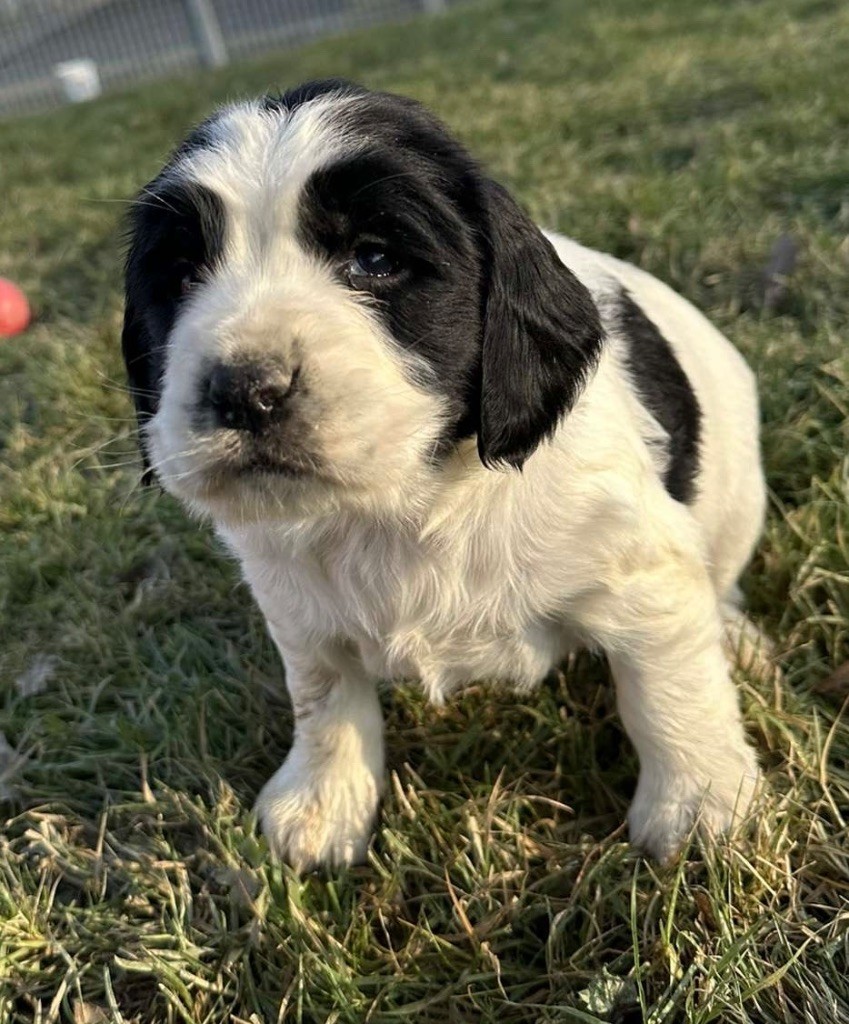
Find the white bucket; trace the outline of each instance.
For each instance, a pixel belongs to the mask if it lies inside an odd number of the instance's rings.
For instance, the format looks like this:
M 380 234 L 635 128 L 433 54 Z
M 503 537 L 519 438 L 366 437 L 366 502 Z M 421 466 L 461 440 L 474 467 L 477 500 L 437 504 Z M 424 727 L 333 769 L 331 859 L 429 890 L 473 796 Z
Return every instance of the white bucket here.
M 54 67 L 54 75 L 58 80 L 67 99 L 76 103 L 88 101 L 101 95 L 102 88 L 97 66 L 93 60 L 87 59 L 77 59 L 57 63 Z

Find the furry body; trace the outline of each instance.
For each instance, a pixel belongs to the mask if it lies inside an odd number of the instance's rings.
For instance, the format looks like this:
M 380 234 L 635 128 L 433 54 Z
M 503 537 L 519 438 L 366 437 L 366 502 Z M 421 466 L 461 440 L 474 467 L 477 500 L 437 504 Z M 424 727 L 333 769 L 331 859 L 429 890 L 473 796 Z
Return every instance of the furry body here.
M 364 855 L 383 784 L 383 735 L 376 680 L 416 679 L 436 702 L 477 678 L 529 689 L 579 645 L 604 650 L 614 675 L 620 713 L 641 760 L 640 778 L 629 816 L 632 838 L 662 859 L 674 854 L 698 813 L 705 832 L 721 833 L 749 803 L 758 777 L 721 644 L 723 614 L 734 615 L 739 577 L 761 529 L 764 507 L 755 380 L 736 350 L 691 305 L 647 273 L 560 236 L 543 236 L 434 120 L 413 103 L 334 82 L 313 84 L 274 100 L 226 108 L 194 133 L 149 187 L 132 226 L 124 348 L 151 467 L 164 486 L 213 524 L 240 564 L 286 665 L 296 722 L 293 749 L 258 799 L 258 812 L 273 850 L 299 866 L 348 863 Z

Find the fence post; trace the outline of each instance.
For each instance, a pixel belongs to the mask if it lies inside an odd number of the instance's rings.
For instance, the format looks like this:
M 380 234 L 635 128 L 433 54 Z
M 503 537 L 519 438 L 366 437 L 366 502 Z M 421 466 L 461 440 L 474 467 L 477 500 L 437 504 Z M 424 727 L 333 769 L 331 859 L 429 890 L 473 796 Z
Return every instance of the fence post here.
M 184 4 L 200 60 L 203 65 L 209 67 L 221 67 L 228 63 L 228 56 L 226 46 L 216 14 L 210 0 L 184 0 Z

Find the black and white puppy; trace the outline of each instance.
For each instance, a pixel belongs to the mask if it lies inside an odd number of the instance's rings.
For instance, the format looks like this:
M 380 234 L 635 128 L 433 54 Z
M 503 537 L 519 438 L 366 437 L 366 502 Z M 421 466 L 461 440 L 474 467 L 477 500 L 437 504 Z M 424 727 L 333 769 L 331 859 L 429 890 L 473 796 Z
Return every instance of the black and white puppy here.
M 724 832 L 750 803 L 758 777 L 722 644 L 723 619 L 739 619 L 737 580 L 761 531 L 765 500 L 754 376 L 728 341 L 691 305 L 647 273 L 560 236 L 542 233 L 436 120 L 415 102 L 335 80 L 304 85 L 281 96 L 226 106 L 194 130 L 140 197 L 132 217 L 123 346 L 146 457 L 160 483 L 196 513 L 207 516 L 240 564 L 284 660 L 296 723 L 293 749 L 259 796 L 257 811 L 272 850 L 300 868 L 356 861 L 366 849 L 384 782 L 383 730 L 376 681 L 414 678 L 436 702 L 473 680 L 490 679 L 529 689 L 579 645 L 605 651 L 614 675 L 620 713 L 642 765 L 629 819 L 632 840 L 662 859 L 673 855 L 697 817 L 707 835 Z

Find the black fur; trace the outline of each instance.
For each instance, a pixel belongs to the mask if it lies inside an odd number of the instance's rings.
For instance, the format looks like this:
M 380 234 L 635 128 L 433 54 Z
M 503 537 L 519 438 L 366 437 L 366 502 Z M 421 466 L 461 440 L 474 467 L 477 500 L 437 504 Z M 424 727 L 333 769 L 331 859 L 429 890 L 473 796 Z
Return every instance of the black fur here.
M 304 194 L 300 227 L 302 241 L 333 261 L 342 277 L 359 240 L 379 241 L 399 257 L 405 269 L 398 277 L 356 283 L 373 294 L 393 339 L 416 353 L 431 367 L 431 379 L 447 399 L 449 421 L 445 433 L 446 443 L 477 433 L 480 456 L 485 463 L 520 466 L 572 406 L 600 353 L 603 335 L 598 313 L 589 293 L 561 262 L 548 241 L 504 189 L 492 182 L 444 127 L 414 101 L 381 93 L 356 93 L 361 101 L 340 112 L 340 121 L 369 141 L 366 149 L 315 174 Z
M 446 441 L 473 434 L 477 427 L 477 416 L 469 413 L 477 404 L 482 318 L 479 297 L 481 262 L 475 237 L 455 196 L 455 202 L 446 201 L 445 192 L 433 183 L 423 165 L 413 167 L 405 155 L 374 151 L 336 164 L 314 175 L 305 193 L 301 207 L 300 230 L 303 243 L 332 261 L 341 280 L 371 294 L 393 341 L 416 354 L 430 370 L 419 383 L 438 388 L 447 401 Z M 404 267 L 397 278 L 351 281 L 346 272 L 359 241 L 382 242 Z
M 627 368 L 637 388 L 641 401 L 669 436 L 669 460 L 663 484 L 672 497 L 683 503 L 690 503 L 695 498 L 700 458 L 701 409 L 693 390 L 669 343 L 630 295 L 623 290 L 619 297 L 616 314 L 619 328 L 628 341 Z
M 182 301 L 181 286 L 185 275 L 200 277 L 212 271 L 222 249 L 225 226 L 222 203 L 212 192 L 200 186 L 175 180 L 164 174 L 154 181 L 139 197 L 133 209 L 130 226 L 131 240 L 125 267 L 126 300 L 122 344 L 130 391 L 141 428 L 157 410 L 169 334 Z M 146 471 L 148 465 L 142 444 Z
M 197 125 L 194 126 L 173 152 L 169 161 L 169 166 L 173 164 L 176 160 L 193 152 L 214 146 L 215 126 L 219 115 L 214 114 Z
M 542 440 L 552 434 L 564 414 L 572 407 L 599 358 L 604 335 L 596 305 L 587 290 L 560 260 L 552 246 L 501 186 L 485 180 L 482 184 L 488 254 L 485 296 L 481 378 L 481 414 L 478 438 L 479 453 L 485 464 L 504 462 L 519 468 Z
M 262 103 L 263 109 L 273 112 L 292 111 L 305 103 L 330 93 L 342 95 L 360 95 L 366 93 L 365 88 L 340 77 L 308 81 L 281 93 L 275 94 L 270 93 L 263 98 Z

